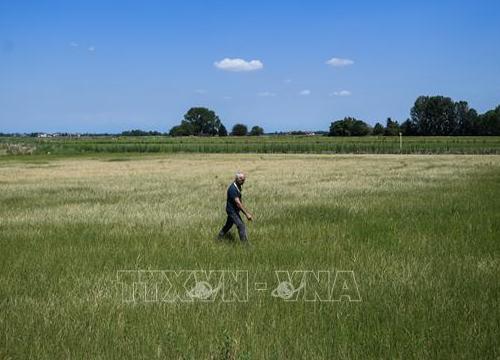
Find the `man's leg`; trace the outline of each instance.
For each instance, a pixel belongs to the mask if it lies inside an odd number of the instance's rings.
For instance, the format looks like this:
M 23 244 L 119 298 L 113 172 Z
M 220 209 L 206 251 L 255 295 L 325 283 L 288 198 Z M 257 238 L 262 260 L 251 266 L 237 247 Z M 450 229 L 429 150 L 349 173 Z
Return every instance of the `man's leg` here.
M 246 228 L 244 223 L 241 218 L 239 214 L 232 214 L 232 219 L 233 221 L 236 225 L 238 229 L 240 240 L 245 242 L 247 241 Z
M 226 221 L 226 222 L 222 229 L 220 231 L 218 236 L 221 237 L 222 237 L 229 231 L 233 224 L 234 223 L 232 218 L 229 214 Z

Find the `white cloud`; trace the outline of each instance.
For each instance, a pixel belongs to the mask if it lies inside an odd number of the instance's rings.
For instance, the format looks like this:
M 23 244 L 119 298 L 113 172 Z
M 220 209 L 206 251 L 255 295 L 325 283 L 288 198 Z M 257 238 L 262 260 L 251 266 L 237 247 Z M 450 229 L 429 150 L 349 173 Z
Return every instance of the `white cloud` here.
M 330 65 L 334 67 L 343 67 L 347 66 L 355 64 L 354 63 L 354 61 L 350 59 L 339 58 L 335 58 L 335 57 L 327 61 L 326 60 L 326 64 Z
M 268 91 L 263 91 L 265 92 L 260 92 L 256 95 L 263 97 L 272 97 L 276 96 L 276 94 Z
M 247 61 L 243 59 L 236 58 L 234 59 L 226 58 L 222 60 L 214 62 L 214 66 L 222 70 L 237 72 L 250 71 L 258 70 L 263 68 L 263 63 L 259 60 L 255 60 Z
M 79 46 L 78 43 L 77 43 L 73 41 L 68 44 L 72 47 L 78 47 Z
M 93 46 L 89 46 L 88 49 L 89 52 L 94 52 L 95 51 L 95 47 Z
M 300 90 L 299 94 L 305 96 L 307 96 L 311 94 L 311 91 L 307 89 L 305 89 L 301 91 Z
M 346 90 L 342 90 L 340 91 L 336 91 L 330 94 L 330 96 L 350 96 L 352 93 L 350 91 Z

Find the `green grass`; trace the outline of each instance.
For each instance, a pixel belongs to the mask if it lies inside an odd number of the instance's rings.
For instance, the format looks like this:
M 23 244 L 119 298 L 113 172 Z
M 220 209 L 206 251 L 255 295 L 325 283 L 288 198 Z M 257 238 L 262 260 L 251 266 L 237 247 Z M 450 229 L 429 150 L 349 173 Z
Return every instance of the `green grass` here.
M 404 137 L 402 149 L 400 147 L 399 137 L 379 137 L 375 136 L 357 137 L 299 136 L 226 137 L 222 138 L 198 137 L 191 137 L 175 138 L 162 136 L 140 137 L 108 137 L 56 138 L 0 138 L 0 150 L 6 153 L 7 144 L 23 144 L 34 148 L 34 154 L 49 154 L 70 155 L 94 153 L 122 153 L 126 152 L 145 153 L 174 153 L 178 152 L 197 153 L 352 153 L 365 154 L 369 153 L 394 154 L 398 153 L 413 154 L 500 154 L 500 137 Z
M 461 155 L 372 155 L 160 154 L 147 156 L 110 154 L 51 159 L 48 155 L 33 163 L 28 157 L 7 157 L 0 161 L 0 325 L 0 358 L 132 358 L 216 359 L 307 358 L 498 358 L 500 354 L 500 241 L 500 157 Z M 213 269 L 249 271 L 250 289 L 248 302 L 227 303 L 217 299 L 212 303 L 123 302 L 116 271 L 125 269 L 164 270 Z M 286 302 L 270 295 L 277 283 L 275 270 L 310 270 L 352 270 L 356 277 L 362 302 Z M 237 167 L 249 172 L 243 199 L 257 219 L 247 227 L 253 248 L 242 247 L 237 240 L 219 243 L 212 239 L 224 222 L 225 189 Z M 268 282 L 268 292 L 252 291 L 254 282 Z

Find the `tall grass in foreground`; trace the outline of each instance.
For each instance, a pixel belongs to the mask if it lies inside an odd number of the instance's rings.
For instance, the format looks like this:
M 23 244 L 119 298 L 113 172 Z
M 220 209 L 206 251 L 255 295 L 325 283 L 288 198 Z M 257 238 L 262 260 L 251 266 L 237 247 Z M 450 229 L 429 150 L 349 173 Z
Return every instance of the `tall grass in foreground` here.
M 207 358 L 498 358 L 500 354 L 500 259 L 500 187 L 500 158 L 496 156 L 404 156 L 228 155 L 173 154 L 161 156 L 101 157 L 35 162 L 0 161 L 0 325 L 0 358 L 172 358 L 176 359 Z M 115 273 L 121 269 L 248 269 L 252 281 L 275 283 L 275 269 L 350 270 L 355 272 L 362 301 L 333 303 L 285 302 L 266 293 L 251 291 L 248 303 L 122 303 Z M 243 198 L 257 219 L 247 227 L 254 248 L 247 249 L 232 241 L 217 243 L 212 239 L 224 222 L 224 191 L 237 167 L 249 172 Z

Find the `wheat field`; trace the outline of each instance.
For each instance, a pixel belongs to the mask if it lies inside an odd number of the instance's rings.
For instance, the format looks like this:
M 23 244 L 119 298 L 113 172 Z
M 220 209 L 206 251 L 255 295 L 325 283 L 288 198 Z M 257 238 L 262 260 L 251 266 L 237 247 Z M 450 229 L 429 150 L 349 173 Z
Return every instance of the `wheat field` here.
M 44 157 L 3 157 L 0 164 L 0 358 L 192 359 L 331 358 L 500 358 L 500 241 L 500 156 L 490 155 L 350 155 L 186 154 L 143 155 L 109 154 L 52 159 Z M 119 271 L 184 271 L 197 270 L 246 271 L 249 289 L 243 301 L 226 301 L 218 296 L 210 301 L 147 301 L 144 296 L 125 301 Z M 354 275 L 347 291 L 360 295 L 358 299 L 343 297 L 338 301 L 307 301 L 308 285 L 297 291 L 293 302 L 272 295 L 277 283 L 276 271 L 347 271 Z M 241 246 L 234 228 L 232 238 L 219 241 L 214 238 L 225 220 L 225 191 L 237 169 L 248 173 L 242 199 L 256 219 L 247 225 L 251 247 Z M 256 290 L 256 284 L 268 284 L 265 290 Z

